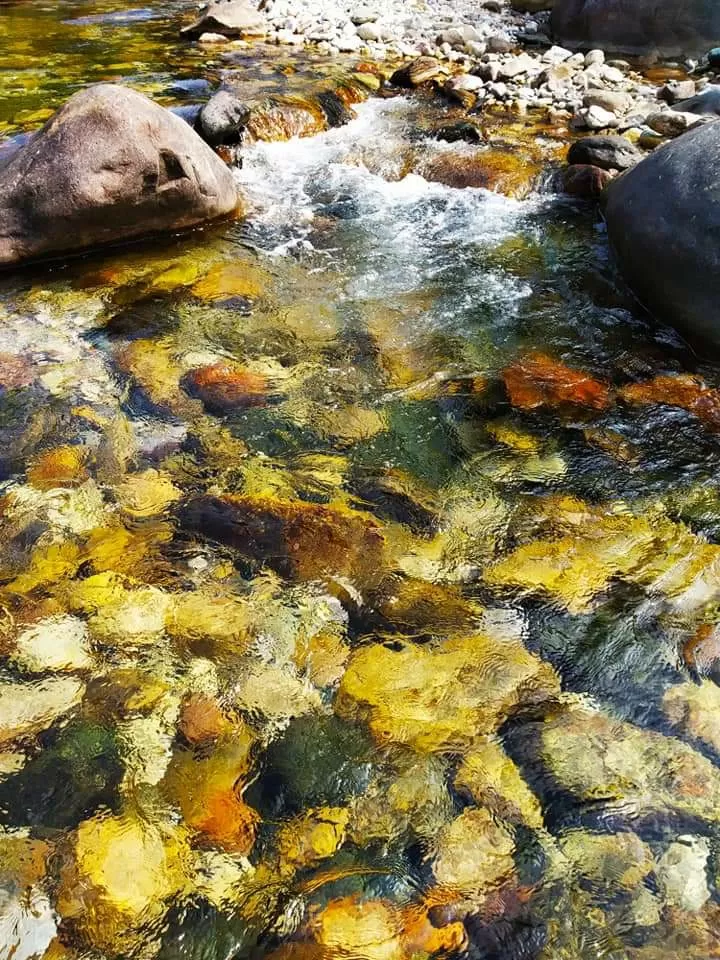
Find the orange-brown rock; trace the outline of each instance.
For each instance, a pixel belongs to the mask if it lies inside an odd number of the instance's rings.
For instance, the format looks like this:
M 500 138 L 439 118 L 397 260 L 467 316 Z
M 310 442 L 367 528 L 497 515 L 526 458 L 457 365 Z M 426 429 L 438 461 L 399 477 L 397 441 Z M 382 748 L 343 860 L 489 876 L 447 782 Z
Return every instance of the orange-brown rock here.
M 627 386 L 620 391 L 620 397 L 628 403 L 647 404 L 664 404 L 681 408 L 694 415 L 713 430 L 720 430 L 720 391 L 709 387 L 700 378 L 690 375 L 667 375 L 657 377 L 652 380 Z
M 557 408 L 585 408 L 598 411 L 607 409 L 610 404 L 610 391 L 608 385 L 594 378 L 586 372 L 572 368 L 542 353 L 534 353 L 520 359 L 505 369 L 503 376 L 512 405 L 523 410 L 532 410 L 544 407 Z
M 471 153 L 450 151 L 441 153 L 422 163 L 417 171 L 429 181 L 442 183 L 453 188 L 481 188 L 520 198 L 530 194 L 542 169 L 539 164 L 516 151 L 483 148 Z
M 249 559 L 265 563 L 284 576 L 303 580 L 348 578 L 362 585 L 375 584 L 382 575 L 385 542 L 381 526 L 370 516 L 341 505 L 326 505 L 261 496 L 201 496 L 189 502 L 181 513 L 184 525 L 233 548 Z
M 308 137 L 327 129 L 327 119 L 319 104 L 309 98 L 289 97 L 275 98 L 253 108 L 245 126 L 245 135 L 248 142 L 261 141 L 285 141 L 298 137 Z
M 217 739 L 225 733 L 229 732 L 231 724 L 214 698 L 199 694 L 193 694 L 183 704 L 179 722 L 179 728 L 185 739 L 193 745 L 203 744 Z
M 267 383 L 265 378 L 231 363 L 219 362 L 191 370 L 183 377 L 182 386 L 190 396 L 200 399 L 209 412 L 222 414 L 235 410 L 265 405 L 267 397 Z
M 38 489 L 46 490 L 58 487 L 71 487 L 79 485 L 89 478 L 85 467 L 86 451 L 82 446 L 63 445 L 44 452 L 36 458 L 27 475 L 28 482 Z

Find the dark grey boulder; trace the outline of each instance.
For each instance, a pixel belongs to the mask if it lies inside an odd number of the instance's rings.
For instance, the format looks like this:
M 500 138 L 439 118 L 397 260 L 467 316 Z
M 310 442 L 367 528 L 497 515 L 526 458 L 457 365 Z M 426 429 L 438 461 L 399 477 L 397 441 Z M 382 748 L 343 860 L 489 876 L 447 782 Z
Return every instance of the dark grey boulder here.
M 573 143 L 569 149 L 567 160 L 570 165 L 591 165 L 604 170 L 613 170 L 624 171 L 638 163 L 645 156 L 635 145 L 625 138 L 617 135 L 598 135 L 583 138 Z
M 699 125 L 657 149 L 640 163 L 610 184 L 603 196 L 609 238 L 624 277 L 638 298 L 655 316 L 694 338 L 720 347 L 720 178 L 717 173 L 720 163 L 720 123 Z
M 242 131 L 250 116 L 251 110 L 246 101 L 231 90 L 224 89 L 219 91 L 204 105 L 199 114 L 196 123 L 197 132 L 211 145 L 232 144 L 239 141 Z
M 181 30 L 181 35 L 189 39 L 196 39 L 204 33 L 215 33 L 230 37 L 262 37 L 268 32 L 268 26 L 264 16 L 259 11 L 257 6 L 248 0 L 212 0 L 201 12 L 196 20 Z
M 720 43 L 720 3 L 714 0 L 606 0 L 556 0 L 552 15 L 552 29 L 555 40 L 566 46 L 599 47 L 605 50 L 633 54 L 646 54 L 653 53 L 663 56 L 702 55 L 711 47 Z
M 700 93 L 690 98 L 675 104 L 673 109 L 678 111 L 700 115 L 715 115 L 720 116 L 720 85 L 713 85 L 708 87 Z
M 184 228 L 233 212 L 238 204 L 237 186 L 231 172 L 185 121 L 135 91 L 111 84 L 100 84 L 75 94 L 0 172 L 0 265 L 10 265 L 49 254 L 69 252 L 130 238 Z

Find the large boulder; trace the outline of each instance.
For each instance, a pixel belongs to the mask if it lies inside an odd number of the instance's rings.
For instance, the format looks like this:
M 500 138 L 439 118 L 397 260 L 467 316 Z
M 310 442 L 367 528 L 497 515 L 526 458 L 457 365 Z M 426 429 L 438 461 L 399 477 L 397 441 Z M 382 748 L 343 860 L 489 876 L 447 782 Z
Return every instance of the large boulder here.
M 184 121 L 133 90 L 102 83 L 75 94 L 0 172 L 0 267 L 50 254 L 73 251 L 134 237 L 183 228 L 233 212 L 238 203 L 237 188 L 231 171 Z
M 196 20 L 181 30 L 181 34 L 188 39 L 196 39 L 206 32 L 232 37 L 264 37 L 268 31 L 268 25 L 264 17 L 250 0 L 212 0 L 201 12 Z
M 612 182 L 606 191 L 604 202 L 609 238 L 623 274 L 640 301 L 656 316 L 695 337 L 720 346 L 720 322 L 717 307 L 720 302 L 720 179 L 717 174 L 720 157 L 720 123 L 701 124 L 662 146 L 626 173 Z
M 715 0 L 663 0 L 662 4 L 654 0 L 556 0 L 552 17 L 552 29 L 555 40 L 567 46 L 600 47 L 606 50 L 635 54 L 656 53 L 663 56 L 701 55 L 720 40 L 720 4 Z

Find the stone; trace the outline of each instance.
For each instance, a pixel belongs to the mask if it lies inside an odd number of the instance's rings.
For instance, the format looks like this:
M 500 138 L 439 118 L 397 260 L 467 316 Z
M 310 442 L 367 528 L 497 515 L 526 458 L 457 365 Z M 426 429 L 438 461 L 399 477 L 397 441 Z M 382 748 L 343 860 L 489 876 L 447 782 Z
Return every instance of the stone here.
M 141 925 L 149 923 L 161 923 L 173 898 L 186 890 L 189 886 L 191 853 L 186 835 L 174 825 L 158 824 L 130 813 L 117 816 L 98 815 L 81 823 L 71 840 L 71 854 L 63 861 L 56 898 L 56 911 L 65 921 L 69 921 L 97 948 L 111 954 L 133 952 Z
M 537 60 L 527 54 L 523 53 L 505 60 L 501 63 L 498 71 L 498 79 L 503 80 L 508 80 L 513 79 L 523 74 L 532 76 L 541 72 L 542 66 Z
M 621 114 L 626 113 L 632 104 L 633 100 L 631 95 L 623 91 L 595 90 L 586 94 L 583 98 L 583 105 L 586 107 L 596 106 L 615 114 Z
M 692 113 L 688 113 L 671 110 L 653 112 L 646 119 L 647 127 L 665 137 L 673 138 L 679 136 L 698 123 L 703 119 Z
M 677 728 L 688 736 L 696 739 L 720 754 L 720 688 L 711 680 L 704 680 L 699 684 L 688 682 L 675 685 L 667 690 L 663 698 L 663 709 L 667 717 Z
M 707 759 L 679 740 L 617 720 L 579 701 L 569 705 L 555 716 L 522 727 L 523 745 L 536 733 L 539 741 L 530 764 L 539 763 L 550 775 L 554 783 L 581 804 L 594 803 L 603 819 L 618 817 L 625 821 L 654 822 L 680 817 L 716 824 L 720 821 L 720 771 Z
M 196 39 L 206 32 L 219 34 L 225 37 L 263 37 L 267 32 L 267 24 L 265 18 L 249 0 L 212 0 L 193 23 L 181 29 L 181 35 L 188 39 Z
M 380 42 L 382 39 L 382 34 L 380 28 L 375 23 L 367 22 L 359 25 L 357 29 L 357 35 L 363 42 Z
M 239 201 L 233 174 L 183 120 L 133 90 L 110 84 L 99 84 L 76 93 L 48 122 L 27 147 L 18 152 L 0 173 L 0 265 L 8 265 L 50 254 L 60 253 L 185 227 L 234 212 Z
M 250 116 L 250 108 L 245 101 L 229 90 L 220 90 L 201 108 L 196 123 L 196 129 L 206 142 L 212 146 L 235 143 L 239 141 L 241 134 Z
M 659 89 L 657 95 L 659 99 L 671 105 L 674 105 L 694 97 L 696 92 L 696 86 L 694 80 L 669 80 Z
M 46 619 L 25 630 L 18 636 L 11 659 L 18 668 L 29 673 L 49 671 L 89 670 L 93 664 L 86 624 L 81 619 L 70 616 L 58 616 Z
M 604 210 L 610 241 L 625 279 L 643 305 L 658 318 L 701 340 L 720 346 L 720 327 L 717 322 L 716 305 L 720 296 L 720 277 L 715 265 L 720 257 L 720 185 L 714 173 L 720 158 L 720 125 L 711 123 L 699 125 L 651 154 L 626 175 L 614 181 L 605 193 Z
M 695 96 L 679 101 L 674 104 L 674 109 L 680 110 L 681 112 L 702 115 L 713 115 L 720 116 L 720 85 L 711 85 Z
M 662 15 L 658 15 L 658 6 L 655 0 L 556 0 L 551 19 L 553 35 L 557 41 L 571 47 L 597 46 L 603 50 L 638 55 L 654 54 L 663 57 L 697 56 L 703 54 L 712 46 L 720 41 L 720 9 L 713 0 L 663 0 Z
M 598 833 L 578 829 L 565 832 L 560 841 L 560 849 L 580 876 L 590 881 L 592 885 L 601 888 L 635 890 L 655 867 L 651 849 L 634 832 Z
M 512 876 L 514 869 L 515 840 L 512 831 L 484 808 L 469 808 L 439 832 L 437 839 L 437 851 L 432 864 L 433 873 L 438 886 L 450 889 L 456 894 L 472 897 L 492 892 L 504 881 Z
M 268 385 L 265 377 L 244 369 L 240 366 L 232 363 L 219 362 L 190 370 L 182 380 L 183 387 L 189 395 L 200 399 L 207 410 L 212 413 L 221 414 L 256 406 L 264 406 L 267 401 Z
M 562 171 L 561 180 L 562 188 L 568 195 L 587 200 L 597 200 L 613 177 L 611 172 L 590 164 L 577 164 L 568 166 Z
M 182 522 L 188 527 L 229 546 L 251 559 L 267 563 L 283 575 L 303 580 L 345 577 L 364 585 L 376 582 L 382 575 L 385 544 L 382 528 L 370 515 L 349 509 L 343 505 L 327 505 L 278 499 L 267 496 L 225 497 L 201 496 L 187 503 L 182 511 Z
M 438 60 L 432 57 L 424 56 L 418 58 L 408 65 L 397 70 L 392 74 L 390 81 L 391 85 L 407 88 L 415 88 L 445 75 L 447 71 Z
M 604 64 L 605 60 L 605 54 L 603 50 L 599 49 L 595 49 L 588 51 L 584 58 L 584 63 L 586 67 L 597 66 Z
M 569 164 L 589 164 L 605 170 L 626 170 L 638 163 L 645 155 L 633 145 L 630 140 L 620 136 L 611 135 L 586 137 L 576 141 L 570 148 L 567 159 Z
M 66 714 L 81 702 L 85 689 L 84 683 L 73 677 L 56 677 L 25 684 L 8 682 L 0 683 L 0 745 L 7 744 L 18 738 L 35 734 L 48 728 L 58 719 Z
M 558 680 L 552 668 L 531 654 L 518 642 L 498 643 L 479 634 L 467 637 L 453 638 L 433 648 L 421 647 L 411 643 L 392 648 L 376 643 L 363 647 L 355 652 L 341 681 L 335 704 L 337 714 L 348 720 L 365 720 L 376 740 L 383 745 L 404 743 L 420 753 L 461 749 L 477 737 L 494 733 L 506 718 L 529 704 L 550 700 L 558 694 Z
M 711 897 L 706 875 L 707 863 L 710 852 L 708 841 L 703 837 L 683 835 L 675 842 L 671 843 L 657 863 L 656 874 L 660 890 L 666 903 L 682 910 L 694 913 L 698 912 Z
M 522 824 L 533 829 L 544 829 L 542 809 L 539 802 L 526 783 L 517 767 L 498 742 L 489 737 L 477 740 L 465 755 L 456 773 L 454 784 L 456 790 L 467 793 L 480 806 L 489 810 L 496 816 L 512 824 Z
M 577 125 L 586 127 L 591 130 L 602 130 L 617 127 L 619 122 L 615 114 L 599 106 L 594 105 L 579 110 L 575 115 L 574 121 Z

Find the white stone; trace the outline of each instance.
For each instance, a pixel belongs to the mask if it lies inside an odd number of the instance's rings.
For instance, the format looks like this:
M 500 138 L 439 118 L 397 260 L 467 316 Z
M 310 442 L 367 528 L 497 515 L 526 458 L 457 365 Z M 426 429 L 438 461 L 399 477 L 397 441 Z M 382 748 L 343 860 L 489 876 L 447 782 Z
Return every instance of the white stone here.
M 682 836 L 669 846 L 657 865 L 656 874 L 665 901 L 670 905 L 695 914 L 710 898 L 706 874 L 706 868 L 709 855 L 709 845 L 705 838 L 693 836 Z
M 603 51 L 599 49 L 595 49 L 588 52 L 585 56 L 584 60 L 585 66 L 601 65 L 605 63 L 605 55 Z
M 27 672 L 64 671 L 83 670 L 91 668 L 93 664 L 87 627 L 83 620 L 72 616 L 58 616 L 43 620 L 21 633 L 16 642 L 16 648 L 10 660 L 20 669 Z
M 591 130 L 599 130 L 616 127 L 618 124 L 618 119 L 615 114 L 608 111 L 601 107 L 595 105 L 579 110 L 576 115 L 576 119 L 584 126 Z
M 542 59 L 544 63 L 557 64 L 569 59 L 573 55 L 571 51 L 559 46 L 553 46 L 543 54 Z
M 205 32 L 200 35 L 197 42 L 204 44 L 228 44 L 229 38 L 221 34 L 210 32 Z

